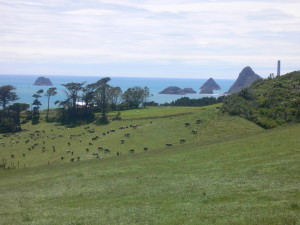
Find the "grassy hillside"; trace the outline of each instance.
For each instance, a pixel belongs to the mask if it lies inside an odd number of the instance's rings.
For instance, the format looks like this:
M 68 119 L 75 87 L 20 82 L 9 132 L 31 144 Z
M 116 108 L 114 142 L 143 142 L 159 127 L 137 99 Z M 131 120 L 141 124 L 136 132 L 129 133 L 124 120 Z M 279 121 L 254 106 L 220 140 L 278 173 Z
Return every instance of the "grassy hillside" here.
M 2 157 L 9 157 L 11 153 L 15 153 L 14 163 L 27 159 L 26 168 L 11 170 L 0 170 L 0 196 L 1 200 L 0 211 L 0 224 L 146 224 L 258 224 L 262 225 L 299 224 L 300 220 L 300 174 L 299 165 L 300 143 L 299 139 L 300 125 L 279 128 L 266 131 L 252 123 L 239 117 L 219 116 L 215 108 L 211 106 L 191 113 L 186 109 L 186 115 L 168 116 L 149 119 L 129 113 L 128 120 L 113 122 L 109 125 L 100 127 L 92 125 L 87 129 L 80 127 L 68 129 L 47 124 L 32 127 L 28 125 L 26 132 L 31 133 L 35 130 L 44 130 L 47 135 L 64 135 L 61 139 L 47 140 L 45 145 L 57 145 L 55 154 L 46 148 L 44 154 L 40 150 L 26 151 L 26 157 L 22 157 L 23 150 L 20 143 L 26 139 L 23 132 L 17 144 L 6 142 L 14 137 L 5 138 L 6 146 L 1 148 Z M 86 154 L 84 149 L 91 136 L 115 127 L 117 131 L 101 137 L 96 143 L 111 148 L 111 154 L 100 153 L 104 158 L 96 159 L 90 155 L 95 149 Z M 64 142 L 70 140 L 67 135 L 76 133 L 85 133 L 80 144 L 78 137 L 71 140 L 72 149 L 83 158 L 80 162 L 69 163 L 70 156 L 64 151 L 69 146 Z M 126 131 L 132 135 L 121 145 L 119 140 Z M 117 129 L 131 124 L 138 124 L 138 128 Z M 202 124 L 196 124 L 195 119 L 202 119 Z M 186 138 L 186 143 L 178 143 L 181 138 Z M 148 145 L 149 151 L 144 152 L 142 147 Z M 122 152 L 122 156 L 116 157 L 116 151 Z M 128 153 L 131 148 L 137 151 L 133 154 Z M 62 155 L 66 157 L 64 161 L 57 159 Z M 97 132 L 91 134 L 86 131 L 93 129 Z M 190 132 L 194 129 L 198 129 L 197 135 Z M 169 142 L 173 144 L 171 148 L 164 145 Z M 190 123 L 191 127 L 184 127 L 186 122 Z M 44 138 L 44 137 L 37 140 L 41 145 Z M 147 114 L 146 110 L 135 113 Z
M 232 115 L 238 115 L 252 121 L 265 128 L 272 128 L 291 123 L 295 123 L 300 121 L 300 71 L 296 71 L 291 73 L 271 79 L 271 78 L 255 82 L 251 87 L 244 89 L 238 93 L 229 96 L 225 98 L 223 108 L 222 106 L 222 111 L 230 113 Z
M 81 161 L 95 159 L 97 153 L 100 158 L 116 157 L 118 153 L 124 155 L 129 154 L 132 149 L 137 153 L 144 152 L 144 148 L 148 148 L 148 151 L 162 151 L 170 148 L 165 145 L 171 143 L 173 147 L 179 146 L 183 147 L 190 143 L 199 142 L 199 144 L 209 142 L 214 142 L 224 138 L 237 136 L 241 134 L 255 132 L 262 129 L 254 125 L 239 118 L 225 116 L 219 118 L 216 106 L 199 108 L 150 108 L 124 112 L 122 116 L 124 120 L 118 121 L 113 121 L 107 125 L 100 126 L 93 124 L 72 128 L 69 128 L 52 123 L 42 123 L 34 126 L 29 123 L 23 126 L 24 132 L 5 137 L 0 141 L 5 144 L 0 145 L 0 162 L 6 160 L 6 168 L 20 168 L 52 164 L 69 163 L 72 158 L 76 161 L 79 156 Z M 196 124 L 197 119 L 201 119 L 202 123 Z M 197 134 L 193 134 L 191 130 L 197 130 Z M 180 139 L 184 139 L 185 143 L 180 143 Z M 105 153 L 105 149 L 109 149 L 110 153 Z M 191 123 L 187 128 L 184 123 Z M 133 129 L 133 124 L 138 126 Z M 125 134 L 130 134 L 126 138 Z M 123 145 L 120 140 L 124 141 Z

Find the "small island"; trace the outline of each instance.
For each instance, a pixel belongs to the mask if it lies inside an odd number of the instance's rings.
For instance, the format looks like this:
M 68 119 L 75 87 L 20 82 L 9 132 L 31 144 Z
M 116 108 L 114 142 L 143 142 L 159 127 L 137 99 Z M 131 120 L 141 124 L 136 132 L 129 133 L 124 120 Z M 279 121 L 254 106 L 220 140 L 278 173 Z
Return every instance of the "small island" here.
M 213 78 L 208 79 L 205 83 L 204 83 L 200 89 L 201 89 L 200 94 L 213 94 L 213 90 L 221 90 L 221 87 L 217 84 Z
M 53 86 L 53 85 L 49 78 L 42 77 L 38 77 L 36 81 L 34 82 L 34 86 Z
M 195 91 L 191 88 L 186 88 L 182 89 L 176 86 L 171 86 L 166 88 L 160 92 L 158 93 L 161 94 L 167 94 L 178 95 L 182 95 L 196 93 L 196 91 Z
M 198 93 L 196 91 L 191 88 L 185 88 L 183 89 L 184 93 L 189 94 L 193 94 Z

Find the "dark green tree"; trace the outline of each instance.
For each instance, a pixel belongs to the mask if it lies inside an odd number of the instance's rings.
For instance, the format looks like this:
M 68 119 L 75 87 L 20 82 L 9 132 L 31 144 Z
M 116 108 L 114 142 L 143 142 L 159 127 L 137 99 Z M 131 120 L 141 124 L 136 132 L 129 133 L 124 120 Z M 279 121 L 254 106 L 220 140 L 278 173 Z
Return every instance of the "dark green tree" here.
M 148 87 L 144 87 L 144 88 L 137 86 L 136 86 L 132 88 L 128 88 L 123 94 L 123 100 L 129 103 L 132 109 L 133 108 L 138 108 L 142 103 L 146 102 L 147 98 L 150 96 L 150 92 Z
M 71 83 L 63 84 L 61 85 L 64 86 L 67 90 L 68 91 L 64 91 L 67 97 L 67 98 L 64 102 L 70 104 L 64 104 L 65 106 L 68 105 L 74 110 L 78 109 L 77 108 L 77 106 L 76 101 L 77 103 L 80 97 L 80 92 L 82 91 L 83 87 L 83 86 L 85 82 L 80 83 L 76 83 L 72 82 Z
M 51 96 L 53 96 L 57 94 L 57 89 L 56 87 L 52 87 L 50 88 L 46 91 L 45 95 L 47 98 L 47 111 L 46 120 L 48 120 L 49 114 L 49 105 Z
M 83 93 L 82 98 L 83 102 L 84 100 L 85 111 L 87 111 L 88 107 L 92 107 L 93 105 L 93 101 L 95 98 L 95 91 L 97 87 L 96 83 L 91 83 L 93 84 L 89 84 L 85 86 L 82 90 Z
M 15 119 L 14 117 L 17 126 L 19 126 L 21 130 L 20 115 L 20 113 L 25 110 L 29 109 L 30 105 L 29 104 L 21 103 L 15 103 L 11 105 L 10 105 L 8 109 L 10 110 L 8 111 L 11 111 L 15 113 Z
M 108 90 L 110 87 L 111 86 L 107 84 L 111 79 L 108 77 L 106 77 L 101 79 L 95 83 L 97 87 L 96 90 L 96 101 L 98 105 L 98 107 L 100 107 L 101 114 L 102 119 L 101 117 L 102 122 L 107 122 L 107 116 L 106 118 L 108 99 Z
M 6 106 L 11 102 L 15 101 L 19 99 L 15 91 L 13 91 L 17 89 L 16 88 L 10 85 L 3 85 L 5 86 L 0 86 L 0 104 L 4 110 Z
M 39 114 L 39 109 L 42 104 L 39 100 L 39 97 L 40 99 L 42 93 L 44 92 L 43 89 L 41 89 L 37 91 L 32 97 L 34 97 L 35 98 L 32 104 L 34 106 L 32 112 L 32 122 L 33 124 L 37 124 L 39 122 L 40 112 Z
M 122 91 L 120 87 L 114 87 L 110 86 L 107 91 L 108 98 L 108 102 L 110 103 L 112 110 L 115 110 L 117 105 L 117 104 L 121 103 L 122 97 Z

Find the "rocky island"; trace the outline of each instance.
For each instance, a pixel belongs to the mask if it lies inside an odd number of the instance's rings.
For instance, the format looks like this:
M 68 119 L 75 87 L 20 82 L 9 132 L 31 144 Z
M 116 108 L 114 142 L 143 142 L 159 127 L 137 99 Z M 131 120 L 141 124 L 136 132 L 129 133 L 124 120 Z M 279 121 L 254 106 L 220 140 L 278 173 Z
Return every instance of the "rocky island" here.
M 168 94 L 179 95 L 183 95 L 187 94 L 196 93 L 196 91 L 195 91 L 191 88 L 186 88 L 182 89 L 176 86 L 171 86 L 166 88 L 160 92 L 158 93 L 161 94 Z
M 200 89 L 201 89 L 200 94 L 213 94 L 213 90 L 221 90 L 221 87 L 217 84 L 213 78 L 208 79 L 205 83 L 204 83 Z
M 249 65 L 242 70 L 234 84 L 231 86 L 228 92 L 230 94 L 238 92 L 244 88 L 251 86 L 252 83 L 263 78 L 256 74 L 255 73 L 251 68 Z
M 53 85 L 49 78 L 42 77 L 38 77 L 36 81 L 34 82 L 34 86 L 53 86 Z

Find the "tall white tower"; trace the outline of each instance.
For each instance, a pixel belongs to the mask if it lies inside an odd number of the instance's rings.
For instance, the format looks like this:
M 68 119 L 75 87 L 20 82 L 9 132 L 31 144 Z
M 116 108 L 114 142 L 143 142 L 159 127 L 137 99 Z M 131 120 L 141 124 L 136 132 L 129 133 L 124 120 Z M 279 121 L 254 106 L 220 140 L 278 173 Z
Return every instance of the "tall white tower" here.
M 277 76 L 280 76 L 280 68 L 281 64 L 280 60 L 278 60 L 277 67 Z

